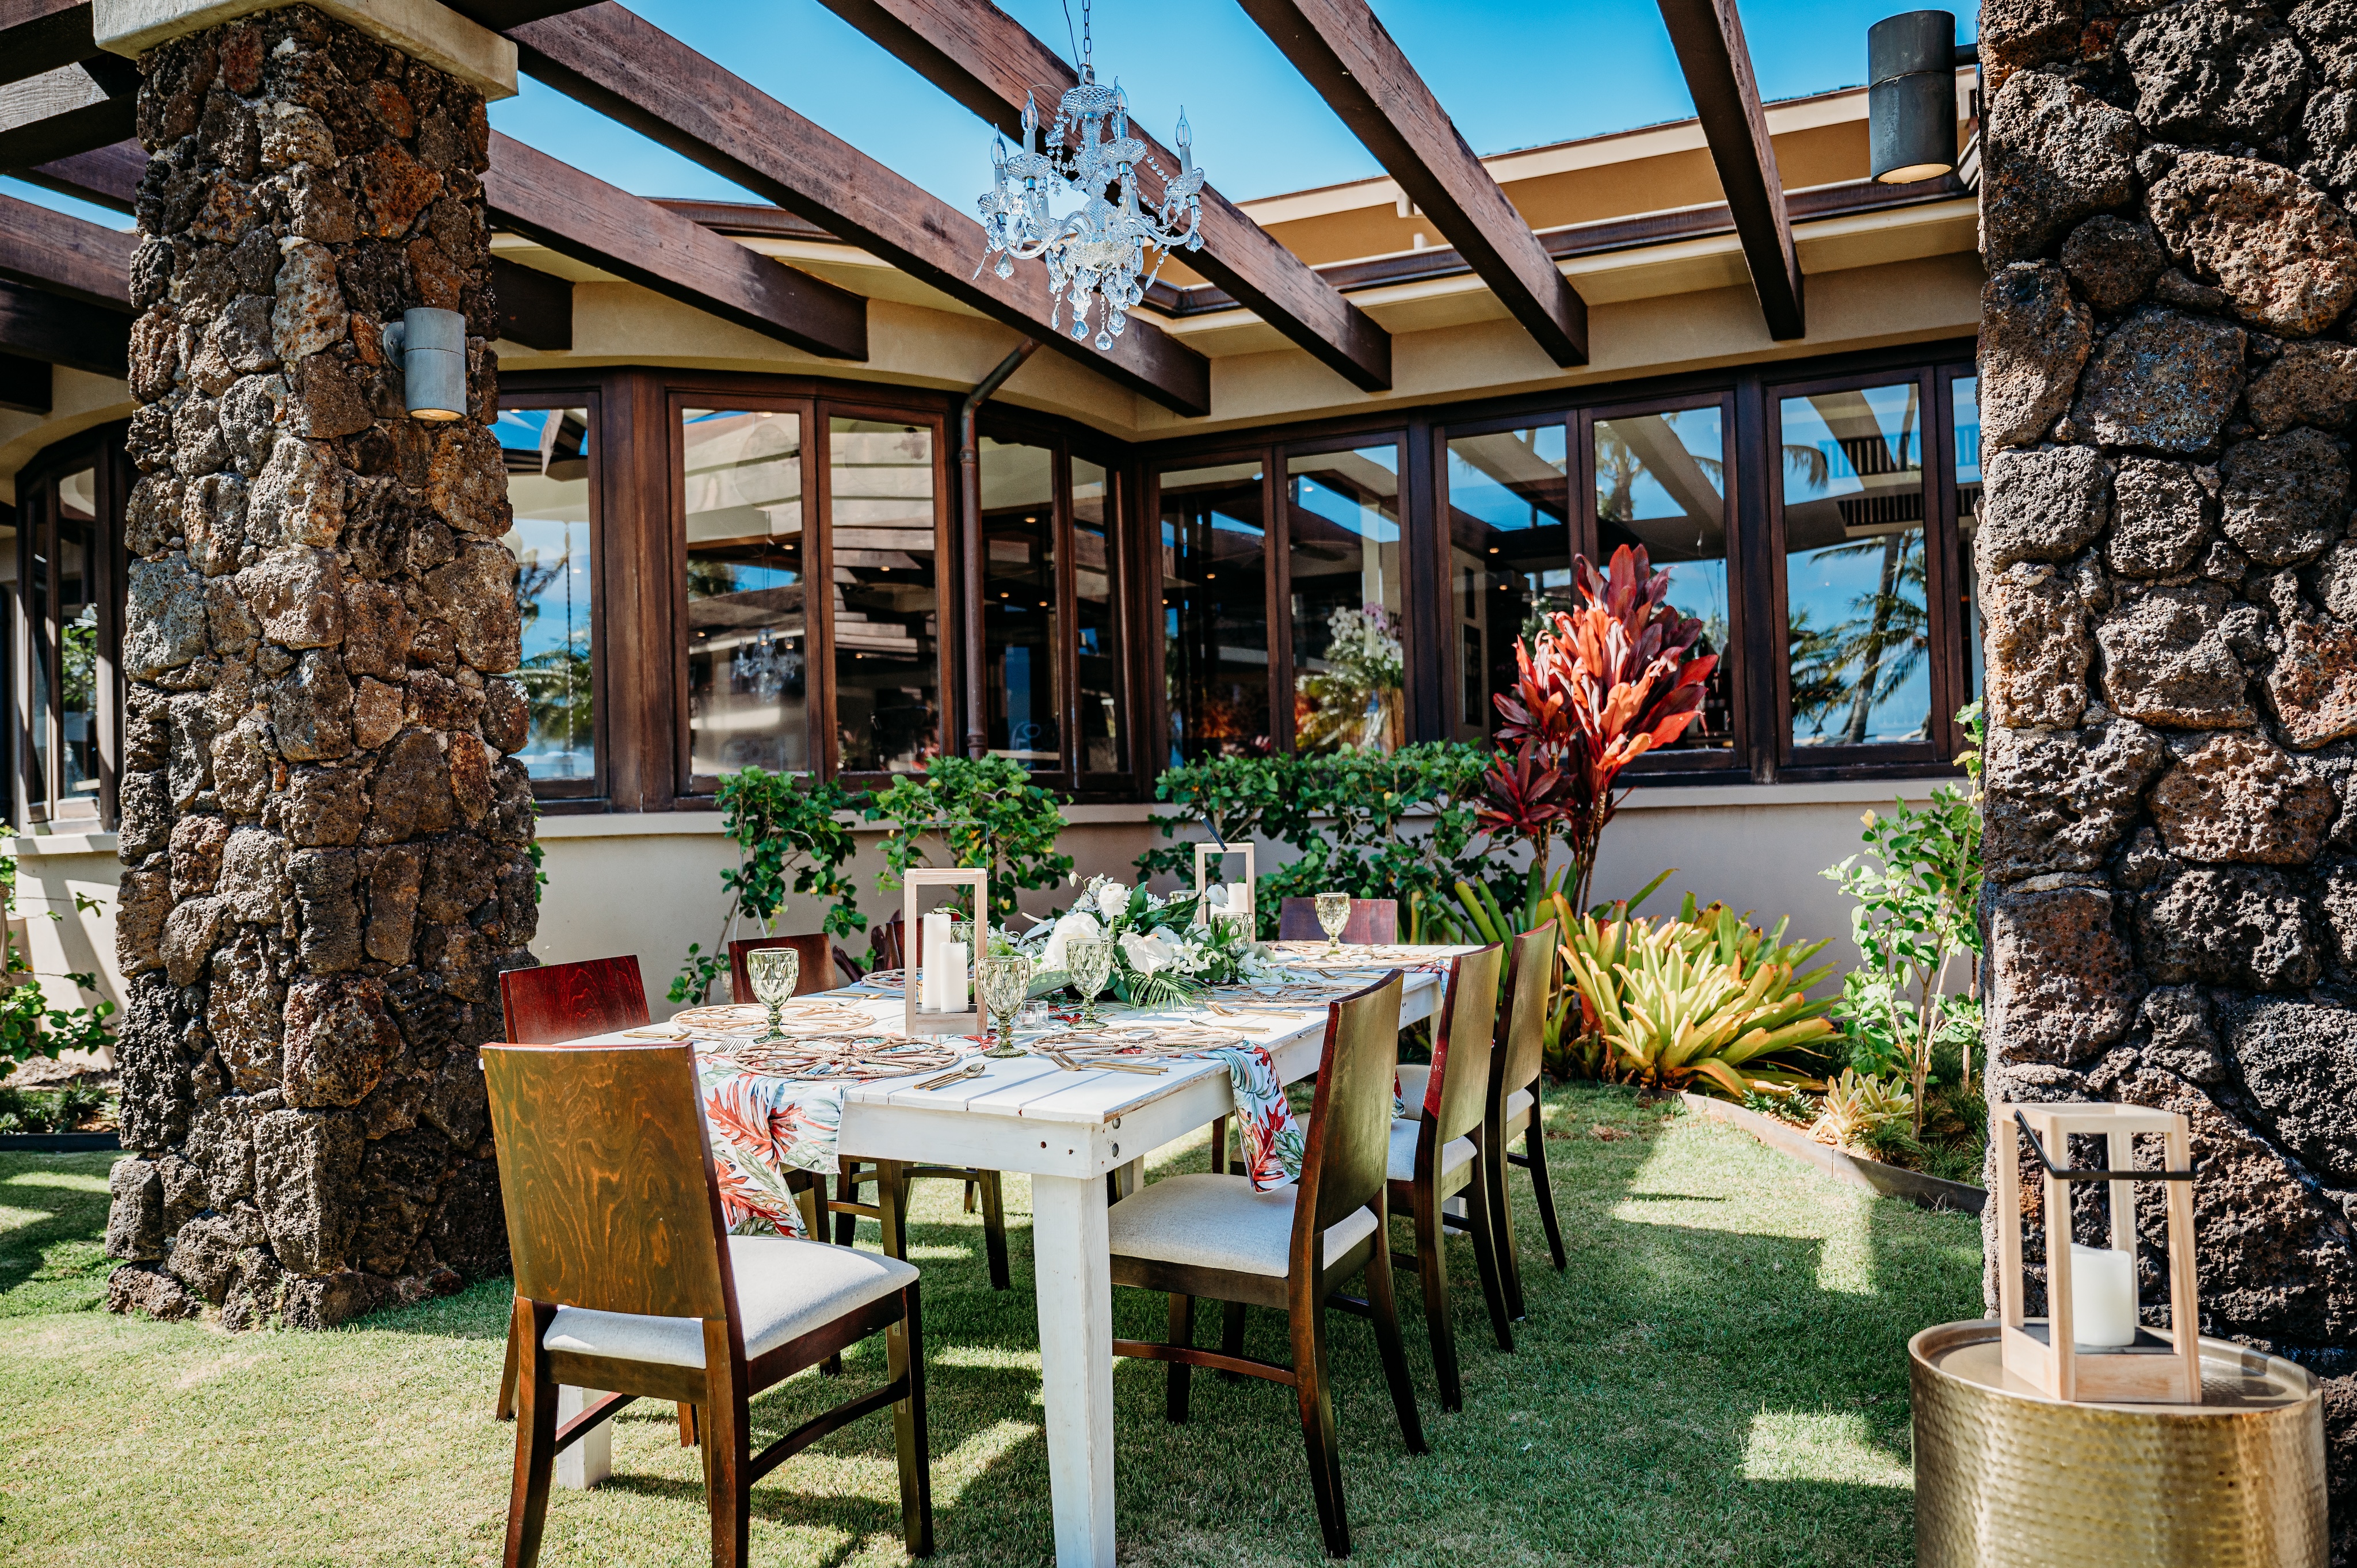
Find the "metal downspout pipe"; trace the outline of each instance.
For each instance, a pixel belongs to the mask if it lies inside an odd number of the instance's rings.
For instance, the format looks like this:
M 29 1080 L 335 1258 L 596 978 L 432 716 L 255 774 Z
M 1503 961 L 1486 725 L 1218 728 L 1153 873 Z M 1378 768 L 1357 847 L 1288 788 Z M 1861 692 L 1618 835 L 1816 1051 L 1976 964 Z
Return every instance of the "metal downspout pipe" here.
M 978 760 L 986 755 L 984 622 L 984 570 L 976 412 L 1040 346 L 1037 339 L 1026 338 L 963 399 L 959 414 L 959 461 L 962 501 L 961 577 L 963 604 L 963 652 L 966 756 Z

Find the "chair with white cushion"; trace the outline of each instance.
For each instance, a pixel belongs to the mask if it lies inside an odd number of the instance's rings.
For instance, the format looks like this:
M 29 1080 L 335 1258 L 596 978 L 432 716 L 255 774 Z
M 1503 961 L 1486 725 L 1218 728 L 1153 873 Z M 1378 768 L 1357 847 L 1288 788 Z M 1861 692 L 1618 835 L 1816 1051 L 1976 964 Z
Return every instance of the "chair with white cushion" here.
M 807 1240 L 726 1235 L 688 1045 L 607 1047 L 485 1046 L 482 1050 L 514 1275 L 513 1343 L 519 1348 L 518 1433 L 504 1560 L 507 1568 L 532 1568 L 540 1548 L 554 1457 L 637 1397 L 696 1406 L 716 1568 L 741 1568 L 748 1555 L 749 1487 L 789 1457 L 853 1420 L 890 1408 L 900 1480 L 903 1535 L 912 1556 L 931 1553 L 931 1530 L 917 1269 L 891 1257 Z M 879 1331 L 886 1338 L 887 1382 L 807 1422 L 757 1455 L 750 1453 L 748 1402 L 755 1394 Z M 559 1427 L 558 1386 L 611 1391 Z
M 1174 1423 L 1187 1420 L 1190 1369 L 1199 1365 L 1294 1386 L 1326 1550 L 1338 1558 L 1351 1551 L 1329 1381 L 1325 1308 L 1334 1305 L 1371 1317 L 1405 1445 L 1412 1454 L 1426 1452 L 1397 1322 L 1386 1230 L 1384 1163 L 1403 984 L 1396 971 L 1384 981 L 1330 1006 L 1299 1180 L 1291 1186 L 1260 1193 L 1241 1175 L 1197 1174 L 1164 1178 L 1113 1205 L 1108 1216 L 1113 1283 L 1169 1293 L 1168 1343 L 1114 1340 L 1114 1354 L 1169 1362 L 1166 1412 Z M 1211 1351 L 1194 1347 L 1194 1301 L 1199 1296 L 1285 1311 L 1293 1348 L 1290 1366 L 1245 1357 L 1238 1347 Z M 1368 1285 L 1364 1302 L 1338 1295 L 1335 1287 L 1362 1271 Z
M 1435 1026 L 1432 1060 L 1413 1092 L 1405 1070 L 1400 1079 L 1410 1114 L 1391 1123 L 1387 1175 L 1390 1200 L 1412 1214 L 1426 1321 L 1444 1411 L 1462 1409 L 1462 1391 L 1448 1291 L 1445 1238 L 1453 1221 L 1471 1233 L 1484 1294 L 1501 1349 L 1512 1350 L 1512 1343 L 1482 1171 L 1482 1151 L 1502 949 L 1495 944 L 1454 958 Z M 1445 1212 L 1444 1205 L 1461 1193 L 1467 1215 L 1459 1222 Z

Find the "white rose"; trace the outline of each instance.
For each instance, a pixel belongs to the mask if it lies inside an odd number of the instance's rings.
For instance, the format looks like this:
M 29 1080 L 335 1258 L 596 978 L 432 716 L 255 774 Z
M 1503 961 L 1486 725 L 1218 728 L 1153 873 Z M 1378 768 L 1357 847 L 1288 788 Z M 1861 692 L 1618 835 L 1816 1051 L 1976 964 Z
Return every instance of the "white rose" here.
M 1096 884 L 1093 892 L 1093 902 L 1097 909 L 1109 918 L 1117 918 L 1125 912 L 1130 900 L 1130 887 L 1107 879 Z
M 1075 908 L 1056 920 L 1039 957 L 1038 966 L 1041 972 L 1067 970 L 1066 947 L 1072 939 L 1095 937 L 1102 934 L 1102 927 L 1094 918 Z

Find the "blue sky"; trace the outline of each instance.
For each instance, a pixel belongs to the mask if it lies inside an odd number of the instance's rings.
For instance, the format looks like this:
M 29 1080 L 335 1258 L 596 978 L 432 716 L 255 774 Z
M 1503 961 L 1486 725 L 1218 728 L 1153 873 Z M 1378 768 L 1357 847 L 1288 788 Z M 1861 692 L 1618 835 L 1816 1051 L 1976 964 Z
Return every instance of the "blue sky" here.
M 1497 0 L 1376 0 L 1373 6 L 1478 153 L 1488 154 L 1690 116 L 1693 109 L 1655 5 L 1647 0 L 1591 0 L 1576 5 Z M 1137 116 L 1167 144 L 1182 104 L 1213 186 L 1239 199 L 1372 177 L 1380 167 L 1238 6 L 1226 0 L 1097 0 L 1095 57 L 1101 76 L 1118 76 Z M 989 182 L 989 132 L 975 118 L 813 0 L 630 0 L 634 10 L 963 211 Z M 640 195 L 745 199 L 739 188 L 526 78 L 521 97 L 492 106 L 499 129 Z M 1890 0 L 1751 0 L 1741 11 L 1764 96 L 1789 98 L 1863 81 L 1867 27 L 1904 6 Z M 1064 7 L 1056 0 L 999 0 L 1031 32 L 1069 57 Z M 2 178 L 0 189 L 123 227 L 129 220 Z M 1958 9 L 1960 38 L 1973 38 L 1976 7 Z

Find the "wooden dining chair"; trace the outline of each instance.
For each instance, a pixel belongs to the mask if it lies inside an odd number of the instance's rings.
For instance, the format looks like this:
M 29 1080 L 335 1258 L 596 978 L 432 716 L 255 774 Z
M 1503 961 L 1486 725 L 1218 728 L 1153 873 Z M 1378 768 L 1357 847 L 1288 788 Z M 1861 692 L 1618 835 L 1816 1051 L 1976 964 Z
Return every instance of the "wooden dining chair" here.
M 638 1397 L 683 1402 L 698 1410 L 715 1568 L 740 1568 L 748 1560 L 750 1487 L 790 1457 L 852 1421 L 890 1408 L 900 1484 L 903 1539 L 911 1556 L 929 1555 L 932 1545 L 918 1271 L 902 1261 L 808 1240 L 727 1235 L 689 1046 L 683 1043 L 621 1047 L 484 1046 L 482 1053 L 514 1279 L 512 1339 L 522 1347 L 519 1421 L 504 1558 L 505 1568 L 533 1568 L 541 1545 L 554 1457 Z M 751 1451 L 748 1402 L 754 1395 L 878 1332 L 886 1340 L 887 1382 L 806 1422 L 756 1455 Z M 560 1428 L 556 1409 L 559 1384 L 608 1391 Z
M 1351 899 L 1351 913 L 1340 940 L 1351 944 L 1386 944 L 1397 941 L 1397 902 L 1391 899 Z M 1281 902 L 1278 940 L 1323 940 L 1327 937 L 1315 914 L 1314 898 L 1288 897 Z
M 1383 981 L 1330 1005 L 1299 1179 L 1290 1187 L 1256 1192 L 1244 1176 L 1189 1173 L 1151 1183 L 1108 1210 L 1112 1283 L 1168 1294 L 1168 1342 L 1114 1341 L 1114 1355 L 1168 1362 L 1166 1413 L 1173 1423 L 1187 1421 L 1191 1369 L 1198 1365 L 1294 1387 L 1327 1552 L 1347 1557 L 1350 1544 L 1331 1397 L 1325 1311 L 1329 1305 L 1362 1313 L 1371 1319 L 1405 1446 L 1412 1454 L 1426 1452 L 1397 1320 L 1387 1230 L 1385 1167 L 1403 982 L 1395 971 Z M 1290 1329 L 1291 1362 L 1286 1366 L 1243 1355 L 1241 1311 L 1232 1311 L 1218 1351 L 1194 1347 L 1194 1305 L 1198 1297 L 1285 1311 Z M 1337 1285 L 1362 1273 L 1367 1284 L 1363 1301 L 1337 1294 Z
M 905 968 L 910 960 L 904 911 L 896 911 L 889 918 L 877 923 L 870 932 L 870 950 L 874 959 L 873 970 L 898 970 Z M 921 927 L 916 936 L 921 937 Z
M 1390 1199 L 1413 1213 L 1415 1251 L 1403 1258 L 1417 1266 L 1443 1410 L 1462 1409 L 1462 1388 L 1448 1295 L 1445 1240 L 1453 1219 L 1443 1212 L 1449 1197 L 1463 1193 L 1466 1213 L 1459 1224 L 1471 1233 L 1482 1290 L 1501 1350 L 1513 1349 L 1503 1282 L 1492 1231 L 1491 1200 L 1481 1161 L 1503 948 L 1494 944 L 1453 958 L 1434 1031 L 1433 1057 L 1409 1115 L 1391 1123 L 1387 1176 Z
M 791 947 L 798 954 L 798 972 L 793 994 L 798 996 L 833 990 L 838 983 L 833 970 L 834 948 L 825 933 L 812 934 L 752 938 L 729 941 L 726 950 L 730 969 L 732 1002 L 740 1004 L 759 1003 L 751 984 L 748 955 L 756 950 Z

